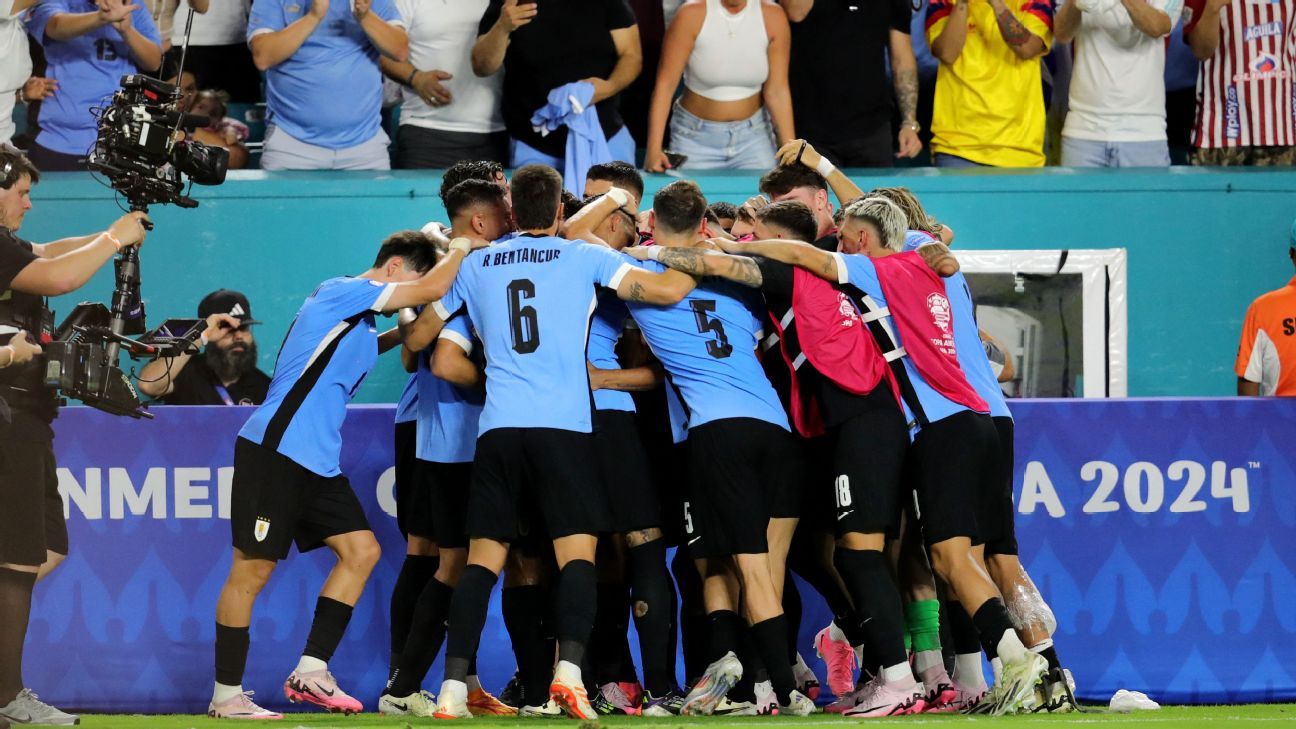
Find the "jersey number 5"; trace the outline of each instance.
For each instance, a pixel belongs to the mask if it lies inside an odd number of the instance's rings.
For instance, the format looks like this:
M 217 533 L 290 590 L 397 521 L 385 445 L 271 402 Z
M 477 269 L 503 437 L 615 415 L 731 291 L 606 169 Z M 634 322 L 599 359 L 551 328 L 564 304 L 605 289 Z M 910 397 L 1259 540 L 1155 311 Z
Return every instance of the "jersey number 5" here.
M 728 340 L 721 321 L 717 319 L 710 318 L 709 314 L 715 311 L 716 305 L 715 300 L 692 300 L 690 303 L 694 313 L 698 333 L 705 334 L 710 332 L 715 334 L 715 339 L 707 341 L 707 350 L 709 355 L 718 359 L 727 358 L 732 354 L 733 348 Z
M 523 299 L 530 299 L 535 297 L 535 286 L 530 280 L 520 279 L 511 282 L 507 288 L 509 300 L 509 313 L 512 338 L 512 349 L 519 354 L 530 354 L 537 350 L 540 344 L 537 314 L 534 306 L 522 306 Z

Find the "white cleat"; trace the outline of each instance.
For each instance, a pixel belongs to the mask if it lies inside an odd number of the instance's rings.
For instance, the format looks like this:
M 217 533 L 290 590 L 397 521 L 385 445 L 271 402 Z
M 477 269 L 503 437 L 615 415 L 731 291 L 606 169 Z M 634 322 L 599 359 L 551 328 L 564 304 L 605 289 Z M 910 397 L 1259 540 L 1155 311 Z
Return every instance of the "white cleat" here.
M 519 716 L 526 718 L 545 718 L 550 719 L 557 718 L 561 718 L 566 715 L 564 710 L 551 699 L 540 705 L 524 706 L 519 711 Z
M 807 716 L 815 712 L 817 708 L 814 701 L 799 691 L 793 691 L 790 696 L 788 705 L 779 707 L 778 714 L 786 716 Z
M 278 720 L 283 718 L 282 714 L 267 710 L 254 703 L 251 698 L 253 692 L 245 691 L 219 703 L 209 703 L 208 716 L 214 718 L 244 720 Z
M 733 687 L 743 676 L 743 666 L 732 650 L 708 666 L 703 676 L 685 698 L 681 714 L 691 716 L 702 716 L 714 714 L 717 706 Z
M 411 716 L 428 718 L 433 717 L 436 711 L 436 701 L 434 695 L 426 691 L 421 691 L 406 697 L 398 698 L 386 693 L 379 698 L 378 711 L 379 715 Z

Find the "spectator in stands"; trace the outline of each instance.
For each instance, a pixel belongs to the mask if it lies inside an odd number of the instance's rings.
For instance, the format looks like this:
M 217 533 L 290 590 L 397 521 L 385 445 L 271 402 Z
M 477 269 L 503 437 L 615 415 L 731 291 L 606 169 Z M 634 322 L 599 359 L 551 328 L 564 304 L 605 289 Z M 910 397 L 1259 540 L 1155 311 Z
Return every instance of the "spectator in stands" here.
M 491 0 L 479 24 L 478 37 L 471 54 L 473 72 L 482 77 L 491 76 L 503 67 L 502 114 L 510 140 L 511 167 L 539 163 L 563 170 L 568 130 L 561 128 L 544 137 L 532 128 L 531 116 L 546 104 L 550 90 L 577 81 L 589 81 L 595 88 L 593 100 L 613 160 L 634 162 L 636 146 L 619 113 L 618 94 L 640 74 L 642 59 L 637 23 L 625 0 L 546 0 L 541 8 L 534 2 L 520 3 L 516 0 Z
M 270 377 L 257 368 L 257 346 L 251 327 L 260 323 L 252 318 L 249 301 L 242 293 L 226 289 L 220 289 L 206 296 L 199 304 L 198 315 L 207 325 L 202 337 L 204 348 L 200 356 L 183 355 L 155 360 L 145 365 L 140 373 L 138 387 L 141 392 L 166 404 L 180 405 L 259 405 L 265 400 L 270 382 Z
M 266 71 L 268 124 L 261 160 L 262 170 L 342 169 L 346 170 L 389 169 L 388 137 L 381 127 L 382 85 L 378 54 L 402 61 L 408 57 L 408 38 L 392 0 L 254 0 L 248 27 L 248 40 L 256 68 Z
M 1284 287 L 1259 296 L 1247 309 L 1235 370 L 1237 377 L 1237 393 L 1241 396 L 1296 396 L 1296 275 Z M 1289 259 L 1296 266 L 1296 222 L 1293 222 L 1289 244 Z
M 1167 167 L 1170 163 L 1166 131 L 1165 78 L 1166 45 L 1164 38 L 1169 35 L 1182 8 L 1182 0 L 1068 0 L 1057 10 L 1055 33 L 1060 42 L 1074 42 L 1068 113 L 1062 133 L 1062 165 L 1079 167 Z
M 837 166 L 862 167 L 892 167 L 896 158 L 915 158 L 922 150 L 917 112 L 919 93 L 918 69 L 910 34 L 912 7 L 909 0 L 888 0 L 874 5 L 808 0 L 780 0 L 791 22 L 792 51 L 789 75 L 794 103 L 795 126 L 800 135 Z M 898 105 L 900 120 L 899 133 L 893 137 L 891 116 Z
M 251 0 L 179 0 L 175 16 L 171 38 L 177 54 L 183 39 L 188 11 L 191 7 L 195 12 L 189 42 L 185 68 L 192 69 L 203 81 L 204 87 L 226 91 L 232 103 L 251 104 L 261 101 L 261 77 L 246 41 Z
M 1291 50 L 1293 35 L 1293 0 L 1185 0 L 1192 16 L 1184 23 L 1184 34 L 1195 56 L 1202 62 L 1199 70 L 1196 115 L 1191 162 L 1198 165 L 1296 165 L 1296 91 L 1293 87 L 1293 77 L 1296 73 L 1296 57 Z
M 0 144 L 9 143 L 16 131 L 13 119 L 15 102 L 27 103 L 41 100 L 55 93 L 58 85 L 57 80 L 31 76 L 32 68 L 27 35 L 22 22 L 22 15 L 38 0 L 0 0 Z
M 651 105 L 644 169 L 658 173 L 672 167 L 664 152 L 664 136 L 669 117 L 672 151 L 686 156 L 689 170 L 724 169 L 768 169 L 776 165 L 774 154 L 780 144 L 796 138 L 788 79 L 791 34 L 786 14 L 778 5 L 767 0 L 691 0 L 679 9 L 667 30 Z M 682 97 L 674 99 L 682 76 L 685 89 Z
M 164 54 L 171 50 L 172 44 L 173 21 L 177 8 L 178 0 L 136 0 L 136 4 L 143 5 L 152 19 L 161 39 L 161 46 Z
M 194 94 L 194 100 L 189 110 L 194 114 L 208 117 L 211 123 L 205 127 L 195 129 L 191 136 L 195 141 L 224 148 L 229 152 L 229 169 L 242 169 L 248 165 L 249 155 L 245 143 L 249 137 L 250 129 L 245 124 L 228 116 L 228 97 L 224 91 L 205 89 Z
M 48 66 L 47 75 L 59 81 L 58 92 L 43 101 L 38 118 L 40 132 L 28 153 L 29 158 L 42 172 L 80 169 L 96 138 L 96 118 L 92 110 L 104 105 L 118 88 L 121 76 L 139 72 L 152 73 L 160 69 L 162 54 L 159 35 L 144 6 L 129 5 L 125 0 L 42 0 L 27 14 L 26 29 L 43 46 Z
M 1052 43 L 1053 9 L 1052 0 L 1028 0 L 1021 5 L 1008 6 L 1004 0 L 932 0 L 928 7 L 925 32 L 933 55 L 940 61 L 932 123 L 932 150 L 936 166 L 955 167 L 991 166 L 1008 167 L 1040 167 L 1046 162 L 1043 151 L 1045 118 L 1040 57 L 1047 53 Z
M 386 58 L 380 60 L 384 73 L 401 85 L 401 108 L 395 160 L 398 168 L 447 168 L 462 160 L 488 160 L 508 163 L 508 140 L 500 110 L 503 74 L 498 72 L 480 79 L 472 72 L 471 51 L 477 36 L 478 25 L 490 0 L 457 0 L 451 3 L 440 3 L 433 0 L 395 0 L 410 37 L 409 60 L 404 62 Z

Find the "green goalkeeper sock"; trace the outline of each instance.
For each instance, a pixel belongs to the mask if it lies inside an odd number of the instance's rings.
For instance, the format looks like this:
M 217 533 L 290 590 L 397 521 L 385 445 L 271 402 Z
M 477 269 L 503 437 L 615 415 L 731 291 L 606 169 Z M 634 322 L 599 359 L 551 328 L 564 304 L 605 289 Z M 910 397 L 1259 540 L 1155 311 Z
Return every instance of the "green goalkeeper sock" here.
M 938 600 L 923 600 L 909 603 L 905 606 L 905 613 L 907 632 L 913 652 L 941 651 L 940 630 L 940 606 Z

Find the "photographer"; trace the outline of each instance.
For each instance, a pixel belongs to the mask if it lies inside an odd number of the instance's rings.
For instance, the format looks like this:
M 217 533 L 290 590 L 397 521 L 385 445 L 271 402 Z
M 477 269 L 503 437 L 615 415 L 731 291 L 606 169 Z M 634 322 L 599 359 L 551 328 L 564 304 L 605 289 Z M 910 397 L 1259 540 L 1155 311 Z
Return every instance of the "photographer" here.
M 74 292 L 121 249 L 143 243 L 145 214 L 127 213 L 104 232 L 37 245 L 15 236 L 31 206 L 30 191 L 40 174 L 24 154 L 0 145 L 0 723 L 73 724 L 77 719 L 39 701 L 22 683 L 22 653 L 35 581 L 49 573 L 68 552 L 68 537 L 57 483 L 51 424 L 57 409 L 54 393 L 43 386 L 44 361 L 33 342 L 52 332 L 52 318 L 42 297 Z
M 206 343 L 202 354 L 196 357 L 189 354 L 155 360 L 142 367 L 137 388 L 144 394 L 171 405 L 259 405 L 266 399 L 271 377 L 256 368 L 257 348 L 251 327 L 260 323 L 252 318 L 248 300 L 242 293 L 221 288 L 203 298 L 198 307 L 198 317 L 208 323 L 201 340 Z

